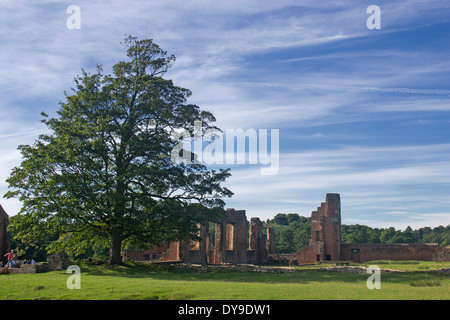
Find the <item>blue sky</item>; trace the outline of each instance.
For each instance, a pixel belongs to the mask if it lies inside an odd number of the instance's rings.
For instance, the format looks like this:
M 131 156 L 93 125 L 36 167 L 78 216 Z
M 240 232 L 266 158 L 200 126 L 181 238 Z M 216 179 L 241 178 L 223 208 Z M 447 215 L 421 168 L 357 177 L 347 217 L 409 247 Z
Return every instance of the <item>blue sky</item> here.
M 280 169 L 276 175 L 263 176 L 256 165 L 234 166 L 227 185 L 236 195 L 227 201 L 227 207 L 247 210 L 247 217 L 270 218 L 280 212 L 296 212 L 307 217 L 323 201 L 327 192 L 341 193 L 342 223 L 397 228 L 450 225 L 450 4 L 447 0 L 351 1 L 160 1 L 4 1 L 0 3 L 0 130 L 2 153 L 0 160 L 0 195 L 7 191 L 6 179 L 13 167 L 20 164 L 20 155 L 16 149 L 18 144 L 31 144 L 46 128 L 39 122 L 41 110 L 54 115 L 60 101 L 73 85 L 73 78 L 84 68 L 91 72 L 99 62 L 108 73 L 112 65 L 125 58 L 125 48 L 120 44 L 125 34 L 151 39 L 178 59 L 166 77 L 193 92 L 190 102 L 212 112 L 217 117 L 217 125 L 224 129 L 280 129 Z M 366 10 L 372 4 L 381 8 L 381 30 L 369 30 L 366 25 L 369 15 Z M 69 5 L 78 5 L 81 11 L 81 29 L 69 30 L 66 26 Z M 0 199 L 0 203 L 11 216 L 18 212 L 21 204 L 15 199 Z

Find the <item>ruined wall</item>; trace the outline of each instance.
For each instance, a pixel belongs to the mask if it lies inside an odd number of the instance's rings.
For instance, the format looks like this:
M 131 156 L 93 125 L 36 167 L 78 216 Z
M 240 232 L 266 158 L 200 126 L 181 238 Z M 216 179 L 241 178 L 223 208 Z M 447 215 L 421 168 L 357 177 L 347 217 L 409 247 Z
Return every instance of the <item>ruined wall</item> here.
M 339 260 L 340 254 L 340 249 L 341 237 L 340 230 L 341 226 L 340 207 L 340 195 L 336 194 L 330 193 L 326 195 L 326 201 L 321 203 L 321 206 L 317 208 L 317 210 L 312 212 L 311 217 L 311 237 L 309 247 L 299 251 L 296 255 L 299 264 L 312 263 L 316 261 L 334 261 Z
M 188 263 L 203 264 L 207 264 L 210 256 L 210 238 L 208 234 L 209 225 L 208 221 L 203 224 L 198 226 L 199 230 L 198 235 L 201 240 L 192 240 L 188 243 L 183 243 L 180 250 L 180 260 Z
M 341 244 L 341 260 L 350 260 L 356 262 L 363 262 L 377 260 L 420 260 L 424 261 L 435 260 L 440 260 L 439 253 L 446 249 L 436 244 Z
M 267 232 L 266 247 L 268 254 L 275 254 L 276 252 L 275 243 L 276 245 L 275 238 L 275 233 L 274 229 L 270 228 L 267 228 Z
M 122 259 L 124 260 L 143 261 L 148 261 L 157 260 L 161 259 L 163 253 L 167 251 L 169 247 L 169 243 L 167 242 L 159 246 L 155 246 L 150 250 L 146 250 L 126 249 L 122 250 Z
M 306 264 L 312 264 L 316 262 L 317 261 L 321 261 L 317 259 L 318 255 L 318 251 L 319 251 L 317 247 L 313 245 L 312 246 L 310 245 L 309 247 L 299 250 L 295 255 L 297 261 L 299 265 Z
M 48 255 L 47 258 L 47 266 L 49 271 L 59 271 L 67 269 L 70 265 L 70 262 L 68 257 L 67 254 L 63 253 L 54 253 L 56 254 Z
M 215 231 L 215 240 L 212 258 L 209 263 L 218 264 L 230 263 L 234 264 L 241 263 L 263 263 L 268 261 L 269 257 L 269 249 L 275 253 L 275 240 L 273 232 L 269 227 L 266 238 L 263 237 L 262 229 L 263 225 L 259 218 L 251 218 L 250 223 L 248 223 L 245 210 L 241 210 L 227 209 L 227 215 L 220 223 L 216 224 Z
M 440 247 L 440 250 L 437 250 L 437 251 L 433 257 L 433 260 L 442 261 L 450 261 L 450 246 L 444 246 Z
M 154 260 L 167 261 L 182 261 L 187 263 L 202 264 L 223 264 L 230 263 L 234 264 L 243 263 L 263 263 L 268 261 L 269 257 L 269 251 L 275 255 L 275 237 L 272 229 L 268 228 L 267 233 L 267 238 L 263 238 L 262 228 L 263 224 L 259 218 L 251 218 L 250 225 L 247 220 L 245 210 L 241 210 L 227 209 L 225 217 L 220 222 L 215 225 L 215 240 L 213 244 L 211 237 L 208 233 L 209 223 L 205 223 L 199 227 L 199 231 L 198 235 L 201 240 L 181 241 L 175 241 L 156 247 L 152 250 L 123 250 L 122 255 L 124 260 L 148 261 Z
M 341 226 L 340 199 L 339 194 L 327 194 L 326 201 L 311 214 L 311 238 L 309 246 L 297 252 L 296 257 L 299 264 L 307 264 L 325 261 L 345 261 L 362 262 L 376 260 L 437 260 L 448 261 L 450 257 L 449 250 L 436 244 L 341 244 L 341 234 L 340 230 Z
M 227 209 L 227 215 L 220 223 L 216 224 L 215 231 L 215 242 L 212 264 L 233 263 L 246 263 L 247 259 L 247 244 L 248 222 L 246 218 L 245 210 L 241 210 Z
M 6 263 L 7 259 L 3 256 L 12 249 L 10 247 L 10 242 L 7 230 L 9 218 L 7 213 L 5 211 L 1 205 L 0 206 L 0 260 Z
M 164 261 L 176 261 L 181 260 L 181 241 L 171 241 L 169 244 L 169 246 L 166 252 L 163 253 L 162 256 L 161 260 Z
M 324 260 L 339 260 L 340 253 L 341 237 L 341 222 L 340 199 L 340 194 L 326 194 L 326 200 L 325 205 L 323 209 L 324 223 L 323 227 L 324 229 Z
M 268 251 L 266 245 L 267 240 L 263 238 L 262 231 L 262 227 L 263 223 L 261 222 L 259 218 L 251 218 L 250 226 L 249 231 L 249 244 L 247 252 L 247 263 L 261 263 L 267 261 Z

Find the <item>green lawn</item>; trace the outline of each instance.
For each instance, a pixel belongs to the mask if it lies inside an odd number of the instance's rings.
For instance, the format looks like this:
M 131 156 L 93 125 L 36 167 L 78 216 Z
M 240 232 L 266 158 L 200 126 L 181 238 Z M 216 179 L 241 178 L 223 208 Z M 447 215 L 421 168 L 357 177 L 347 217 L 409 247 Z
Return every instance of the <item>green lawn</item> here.
M 123 266 L 113 267 L 103 265 L 95 266 L 81 263 L 81 289 L 67 289 L 66 282 L 70 275 L 63 272 L 52 272 L 37 274 L 14 274 L 0 275 L 0 300 L 31 299 L 86 299 L 90 300 L 101 299 L 148 299 L 152 300 L 161 299 L 183 300 L 187 299 L 202 300 L 224 300 L 243 299 L 268 300 L 285 299 L 289 300 L 312 299 L 441 299 L 450 300 L 450 275 L 437 275 L 426 270 L 450 267 L 450 263 L 429 262 L 405 263 L 388 264 L 380 261 L 376 264 L 383 268 L 409 270 L 405 273 L 381 274 L 381 289 L 367 289 L 366 282 L 369 275 L 363 274 L 347 274 L 335 272 L 315 271 L 316 266 L 300 267 L 298 272 L 283 274 L 212 270 L 205 273 L 199 273 L 189 270 L 180 270 L 168 267 L 164 268 L 146 264 L 128 263 Z

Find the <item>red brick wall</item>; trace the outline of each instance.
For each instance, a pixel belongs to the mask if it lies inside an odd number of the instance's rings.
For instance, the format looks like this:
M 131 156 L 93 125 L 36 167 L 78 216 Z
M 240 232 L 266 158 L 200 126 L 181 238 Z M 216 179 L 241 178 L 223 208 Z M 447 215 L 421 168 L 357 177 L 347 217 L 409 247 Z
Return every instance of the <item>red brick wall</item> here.
M 156 258 L 161 256 L 163 253 L 167 251 L 168 247 L 168 243 L 164 243 L 163 245 L 159 246 L 153 246 L 152 250 L 144 250 L 128 249 L 122 250 L 122 256 L 123 260 L 143 261 L 148 260 L 152 260 L 152 258 Z
M 208 263 L 212 264 L 235 263 L 260 263 L 265 262 L 269 259 L 268 250 L 275 254 L 275 247 L 273 230 L 268 229 L 267 239 L 263 239 L 262 234 L 262 223 L 259 218 L 252 218 L 249 228 L 245 210 L 241 210 L 227 209 L 227 214 L 220 223 L 217 223 L 215 227 L 215 239 L 214 246 L 208 233 L 209 225 L 210 224 L 206 223 L 200 226 L 199 234 L 201 241 L 194 240 L 187 242 L 174 241 L 167 245 L 159 247 L 154 250 L 123 250 L 123 258 L 135 260 L 148 260 L 145 258 L 157 252 L 162 254 L 161 261 L 183 261 L 189 263 Z
M 275 234 L 273 229 L 271 228 L 267 228 L 267 232 L 266 247 L 268 254 L 276 254 L 275 243 Z
M 10 243 L 7 231 L 8 221 L 9 219 L 7 214 L 4 210 L 2 206 L 0 204 L 0 260 L 6 263 L 6 257 L 4 257 L 4 253 L 5 254 L 11 250 L 10 245 Z
M 324 207 L 323 205 L 324 225 L 324 256 L 325 254 L 324 260 L 339 260 L 340 250 L 341 234 L 340 198 L 339 194 L 326 194 L 326 201 Z
M 215 235 L 215 242 L 213 260 L 213 264 L 230 263 L 247 263 L 247 237 L 249 230 L 248 222 L 245 214 L 245 210 L 241 210 L 227 209 L 227 216 L 223 219 L 221 223 L 216 224 Z M 233 235 L 228 234 L 226 233 L 231 230 L 233 231 Z M 233 228 L 226 227 L 230 224 L 234 225 Z M 233 241 L 233 245 L 230 245 L 229 241 Z M 232 247 L 234 250 L 227 250 Z
M 311 213 L 311 238 L 309 248 L 302 250 L 297 254 L 299 264 L 313 263 L 316 261 L 321 261 L 330 260 L 334 261 L 339 260 L 340 252 L 340 245 L 341 239 L 340 230 L 341 226 L 340 209 L 340 194 L 326 194 L 326 202 L 322 202 L 320 207 Z
M 437 260 L 439 252 L 443 249 L 437 244 L 343 244 L 341 247 L 341 260 L 351 260 L 355 262 L 362 262 L 376 260 L 421 260 L 426 261 L 433 260 Z
M 316 259 L 318 253 L 316 248 L 312 246 L 303 249 L 297 252 L 295 255 L 299 265 L 306 264 L 311 264 L 315 263 Z

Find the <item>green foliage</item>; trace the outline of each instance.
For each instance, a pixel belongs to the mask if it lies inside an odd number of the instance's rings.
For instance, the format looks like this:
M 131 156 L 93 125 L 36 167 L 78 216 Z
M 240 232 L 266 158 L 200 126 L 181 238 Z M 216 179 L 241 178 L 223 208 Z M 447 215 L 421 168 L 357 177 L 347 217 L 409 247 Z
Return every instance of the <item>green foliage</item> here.
M 13 169 L 7 181 L 11 190 L 4 197 L 16 197 L 22 201 L 23 206 L 12 227 L 17 240 L 30 243 L 38 241 L 48 235 L 61 235 L 47 247 L 50 252 L 63 250 L 76 255 L 81 254 L 93 246 L 110 247 L 110 263 L 119 263 L 121 245 L 142 246 L 159 243 L 163 240 L 181 239 L 196 234 L 196 223 L 214 219 L 223 213 L 224 197 L 230 197 L 233 193 L 221 185 L 230 175 L 229 170 L 210 170 L 199 163 L 174 163 L 171 158 L 171 152 L 179 141 L 173 141 L 171 133 L 179 129 L 194 130 L 194 121 L 202 121 L 204 131 L 215 127 L 210 124 L 216 120 L 212 114 L 186 102 L 191 93 L 188 89 L 178 87 L 162 77 L 175 60 L 150 40 L 139 40 L 130 36 L 123 42 L 128 48 L 128 61 L 122 61 L 113 66 L 113 75 L 105 75 L 100 65 L 94 75 L 84 71 L 74 79 L 75 87 L 72 95 L 66 95 L 66 101 L 61 103 L 55 119 L 43 113 L 43 122 L 48 128 L 50 133 L 41 135 L 33 145 L 18 146 L 23 158 L 21 165 Z
M 437 243 L 442 246 L 448 245 L 450 242 L 450 225 L 446 227 L 441 226 L 432 229 L 428 227 L 421 228 L 414 230 L 409 226 L 404 230 L 396 230 L 393 226 L 385 229 L 372 228 L 367 226 L 357 225 L 342 225 L 341 230 L 342 242 L 345 243 Z
M 280 213 L 276 215 L 273 220 L 273 223 L 281 225 L 288 225 L 289 223 L 286 214 L 282 214 Z
M 357 224 L 358 225 L 341 225 L 341 239 L 342 243 L 381 243 L 380 238 L 380 229 L 373 229 L 369 227 Z
M 442 246 L 450 245 L 450 225 L 446 226 L 447 227 L 441 226 L 431 229 L 433 228 L 428 227 L 420 228 L 413 231 L 411 227 L 407 227 L 404 231 L 396 230 L 392 227 L 386 229 L 382 229 L 380 237 L 381 242 L 386 243 L 437 243 Z
M 25 230 L 27 228 L 33 229 L 33 225 L 29 225 L 25 224 L 23 230 L 20 225 L 19 218 L 18 216 L 13 216 L 9 218 L 9 227 L 8 229 L 11 243 L 11 247 L 15 250 L 18 259 L 26 259 L 28 260 L 33 259 L 36 261 L 46 261 L 47 253 L 46 248 L 54 241 L 58 239 L 58 235 L 52 234 L 39 234 L 39 237 L 31 237 L 27 238 Z
M 275 244 L 277 253 L 284 254 L 294 253 L 304 247 L 309 245 L 310 235 L 310 219 L 294 213 L 285 214 L 279 213 L 271 220 L 269 219 L 266 224 L 274 229 L 275 235 Z

